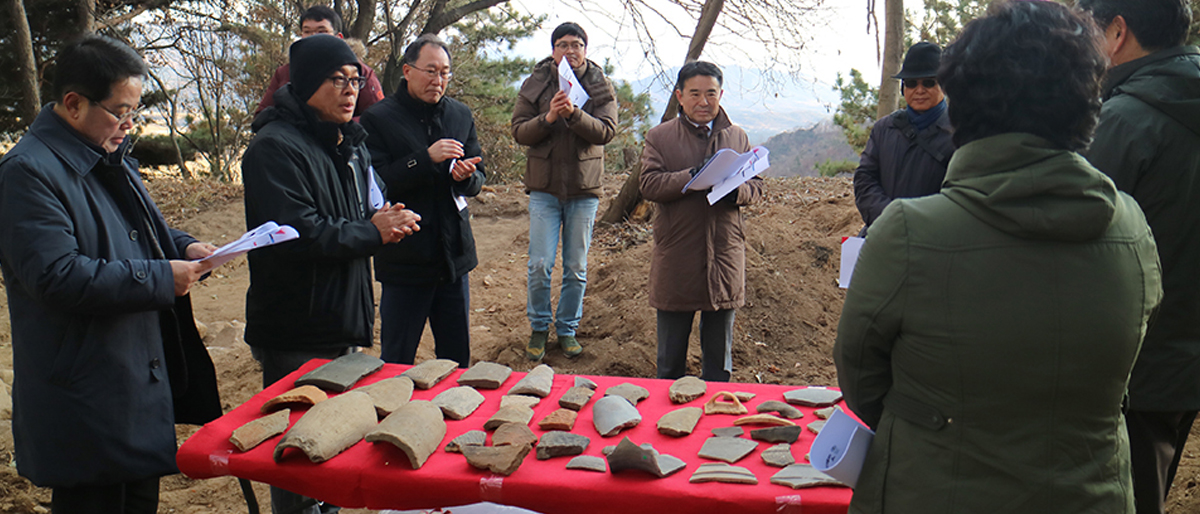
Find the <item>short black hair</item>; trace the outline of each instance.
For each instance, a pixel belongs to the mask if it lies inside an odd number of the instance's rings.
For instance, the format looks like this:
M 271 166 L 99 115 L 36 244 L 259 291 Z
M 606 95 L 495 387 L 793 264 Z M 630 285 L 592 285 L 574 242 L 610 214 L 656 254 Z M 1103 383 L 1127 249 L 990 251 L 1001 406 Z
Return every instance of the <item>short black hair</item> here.
M 90 34 L 74 40 L 63 47 L 57 55 L 54 83 L 54 92 L 57 100 L 61 100 L 67 93 L 74 92 L 94 102 L 100 102 L 110 97 L 113 84 L 132 77 L 144 78 L 147 73 L 147 68 L 141 56 L 124 43 L 106 36 Z
M 948 98 L 949 117 L 954 129 L 953 141 L 959 146 L 985 137 L 1014 132 L 1029 133 L 1045 138 L 1057 146 L 1072 151 L 1082 150 L 1090 143 L 1100 109 L 1100 79 L 1108 64 L 1100 45 L 1101 39 L 1094 23 L 1081 13 L 1054 2 L 1034 1 L 1015 1 L 993 4 L 986 16 L 969 22 L 959 36 L 943 53 L 937 79 Z
M 336 12 L 329 7 L 324 5 L 313 5 L 303 12 L 300 19 L 300 23 L 302 26 L 304 21 L 313 21 L 318 22 L 328 20 L 332 27 L 335 34 L 342 32 L 342 19 Z
M 432 44 L 443 49 L 446 53 L 448 57 L 452 59 L 450 51 L 446 43 L 435 34 L 431 33 L 427 33 L 420 36 L 406 47 L 403 56 L 403 64 L 414 66 L 419 59 L 420 53 L 424 46 Z
M 1181 45 L 1186 41 L 1192 18 L 1192 12 L 1188 0 L 1078 0 L 1077 7 L 1090 13 L 1102 31 L 1118 16 L 1122 16 L 1128 28 L 1144 49 L 1154 51 Z
M 684 65 L 680 70 L 678 74 L 675 90 L 682 91 L 685 83 L 687 80 L 700 75 L 713 77 L 717 79 L 719 85 L 723 85 L 723 75 L 719 67 L 712 63 L 704 61 L 692 61 Z
M 582 40 L 585 47 L 587 46 L 588 41 L 587 34 L 581 26 L 573 22 L 564 22 L 555 28 L 551 36 L 552 47 L 561 38 L 568 35 L 577 37 Z

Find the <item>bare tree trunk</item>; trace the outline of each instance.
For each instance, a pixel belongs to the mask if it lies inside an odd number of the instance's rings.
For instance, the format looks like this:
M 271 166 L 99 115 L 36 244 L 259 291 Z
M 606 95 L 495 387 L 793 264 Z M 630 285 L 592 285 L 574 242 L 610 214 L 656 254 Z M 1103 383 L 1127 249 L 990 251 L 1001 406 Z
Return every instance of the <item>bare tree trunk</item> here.
M 357 15 L 346 36 L 360 40 L 365 44 L 369 41 L 370 32 L 374 24 L 376 7 L 377 3 L 376 0 L 357 0 Z
M 403 77 L 402 70 L 402 55 L 405 43 L 405 34 L 423 0 L 412 0 L 408 12 L 398 24 L 394 24 L 391 17 L 391 7 L 385 2 L 385 13 L 388 30 L 387 35 L 391 49 L 385 67 L 381 84 L 386 94 L 391 94 L 398 89 Z
M 96 4 L 95 0 L 78 0 L 77 23 L 81 34 L 90 34 L 96 31 Z
M 903 6 L 903 0 L 886 0 L 885 15 L 885 32 L 882 70 L 876 119 L 881 119 L 898 108 L 899 102 L 899 85 L 896 79 L 892 78 L 900 69 L 903 52 L 904 17 Z
M 22 99 L 18 108 L 18 113 L 21 117 L 23 123 L 31 123 L 38 113 L 41 104 L 38 83 L 36 60 L 33 52 L 32 39 L 23 0 L 8 0 L 11 18 L 15 29 L 15 40 L 18 56 L 18 70 Z
M 706 0 L 701 12 L 695 32 L 690 42 L 685 64 L 699 59 L 720 13 L 723 7 L 724 0 Z M 659 122 L 665 122 L 677 116 L 679 107 L 677 99 L 673 92 Z
M 628 171 L 628 175 L 620 191 L 600 220 L 602 223 L 611 224 L 619 223 L 627 219 L 630 214 L 641 200 L 640 189 L 640 156 L 637 148 L 625 147 L 623 153 L 625 167 Z
M 173 145 L 176 161 L 180 171 L 180 176 L 187 179 L 195 179 L 183 158 L 179 143 L 175 121 L 177 113 L 177 104 L 176 95 L 164 94 L 170 108 L 167 121 L 167 125 L 169 130 L 169 138 Z M 160 78 L 152 69 L 148 69 L 148 74 L 151 79 L 155 81 L 159 88 L 165 93 L 167 92 L 164 82 Z
M 445 11 L 446 0 L 436 0 L 436 4 L 435 9 L 430 11 L 430 16 L 421 34 L 430 33 L 437 34 L 443 30 L 467 15 L 477 11 L 485 10 L 496 5 L 507 2 L 509 0 L 476 0 L 464 5 Z

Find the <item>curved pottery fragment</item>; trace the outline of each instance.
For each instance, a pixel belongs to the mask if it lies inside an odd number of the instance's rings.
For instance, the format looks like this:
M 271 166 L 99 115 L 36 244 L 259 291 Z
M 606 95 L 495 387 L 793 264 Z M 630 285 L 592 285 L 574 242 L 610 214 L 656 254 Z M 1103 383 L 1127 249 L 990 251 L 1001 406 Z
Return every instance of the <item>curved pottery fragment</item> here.
M 610 472 L 614 474 L 627 469 L 637 469 L 648 473 L 659 478 L 663 478 L 679 471 L 686 467 L 685 462 L 673 456 L 660 453 L 647 443 L 639 446 L 634 443 L 626 436 L 606 457 Z
M 369 395 L 374 403 L 377 414 L 380 418 L 384 418 L 410 401 L 414 388 L 414 383 L 407 377 L 399 376 L 386 379 L 366 386 L 360 387 L 355 390 Z
M 746 414 L 749 412 L 733 392 L 722 391 L 713 395 L 704 405 L 704 411 L 706 415 L 711 414 L 724 414 L 739 415 Z M 727 401 L 720 401 L 723 399 Z
M 759 413 L 776 413 L 785 418 L 792 419 L 798 419 L 803 417 L 803 413 L 798 409 L 784 402 L 776 400 L 770 400 L 757 405 L 755 410 Z
M 784 397 L 788 403 L 811 407 L 824 407 L 831 406 L 842 400 L 843 395 L 840 391 L 834 390 L 821 386 L 810 386 L 803 388 L 797 389 L 785 392 Z
M 356 352 L 341 356 L 307 373 L 295 381 L 294 386 L 314 385 L 327 391 L 338 392 L 344 392 L 353 387 L 358 380 L 381 369 L 384 363 L 381 359 L 361 352 Z
M 596 430 L 601 436 L 606 437 L 615 435 L 625 428 L 630 428 L 639 424 L 642 418 L 637 409 L 626 398 L 619 396 L 606 396 L 593 404 L 593 420 Z
M 301 450 L 313 463 L 320 463 L 330 459 L 361 440 L 367 432 L 376 426 L 377 420 L 374 404 L 367 394 L 355 391 L 350 391 L 315 405 L 305 413 L 283 437 L 275 448 L 273 457 L 276 462 L 282 462 L 286 448 L 295 448 Z
M 261 406 L 260 412 L 265 414 L 285 408 L 306 408 L 328 399 L 328 395 L 319 388 L 313 385 L 305 385 L 290 390 L 279 395 L 269 400 Z
M 739 418 L 732 423 L 736 426 L 748 425 L 752 424 L 759 425 L 784 426 L 796 426 L 795 422 L 775 416 L 771 414 L 756 414 Z
M 414 469 L 419 469 L 439 446 L 446 433 L 446 428 L 441 409 L 430 401 L 416 400 L 406 404 L 383 420 L 376 429 L 366 435 L 366 442 L 387 442 L 393 444 L 405 453 Z
M 673 403 L 680 404 L 687 403 L 701 397 L 706 394 L 707 388 L 706 382 L 699 378 L 694 376 L 684 376 L 673 382 L 668 391 L 670 399 Z
M 411 379 L 416 387 L 425 390 L 431 388 L 454 372 L 458 365 L 456 361 L 445 359 L 434 359 L 425 361 L 403 372 L 401 375 Z
M 272 414 L 251 421 L 234 430 L 229 440 L 242 452 L 248 451 L 270 438 L 283 433 L 288 428 L 290 409 L 283 409 Z
M 627 382 L 610 387 L 603 393 L 607 396 L 619 396 L 623 397 L 635 406 L 640 402 L 648 398 L 650 393 L 646 388 Z
M 506 393 L 508 395 L 516 395 L 520 394 L 536 396 L 540 398 L 544 398 L 548 396 L 551 390 L 555 373 L 551 367 L 545 364 L 540 364 L 533 369 Z
M 458 385 L 469 386 L 479 389 L 498 389 L 508 378 L 512 372 L 512 368 L 497 363 L 480 361 L 462 374 L 457 380 Z
M 657 423 L 657 430 L 661 433 L 669 436 L 680 437 L 688 435 L 692 433 L 702 415 L 702 410 L 697 407 L 684 407 L 669 412 L 663 415 Z

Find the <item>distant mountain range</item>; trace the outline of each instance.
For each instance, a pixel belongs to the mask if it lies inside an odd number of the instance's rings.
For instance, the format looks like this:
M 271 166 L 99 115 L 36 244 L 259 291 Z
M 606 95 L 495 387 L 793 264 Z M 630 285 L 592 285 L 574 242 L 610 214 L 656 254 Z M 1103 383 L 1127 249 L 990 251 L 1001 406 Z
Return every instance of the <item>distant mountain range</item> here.
M 770 152 L 769 158 L 771 165 L 764 173 L 765 176 L 776 177 L 802 176 L 818 176 L 815 164 L 828 160 L 850 160 L 857 163 L 859 157 L 847 143 L 841 129 L 829 121 L 825 121 L 806 129 L 799 129 L 774 135 L 763 144 Z

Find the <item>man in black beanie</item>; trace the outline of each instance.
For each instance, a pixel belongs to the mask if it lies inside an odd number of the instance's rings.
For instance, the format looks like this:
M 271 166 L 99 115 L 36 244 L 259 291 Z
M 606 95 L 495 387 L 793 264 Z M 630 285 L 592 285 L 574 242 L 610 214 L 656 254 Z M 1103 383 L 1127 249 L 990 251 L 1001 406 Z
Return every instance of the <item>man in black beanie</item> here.
M 291 48 L 290 83 L 276 92 L 276 105 L 258 114 L 253 125 L 256 135 L 245 152 L 242 166 L 247 227 L 255 227 L 269 220 L 296 228 L 300 238 L 249 253 L 251 284 L 247 294 L 245 340 L 262 366 L 264 389 L 314 358 L 332 359 L 373 343 L 374 301 L 369 257 L 376 251 L 417 231 L 420 217 L 402 206 L 384 204 L 364 141 L 367 133 L 351 119 L 362 82 L 357 58 L 341 38 L 318 34 L 295 42 Z M 337 511 L 336 507 L 316 505 L 315 501 L 272 486 L 273 512 L 300 512 L 306 514 Z M 311 504 L 306 510 L 295 510 L 303 503 Z

